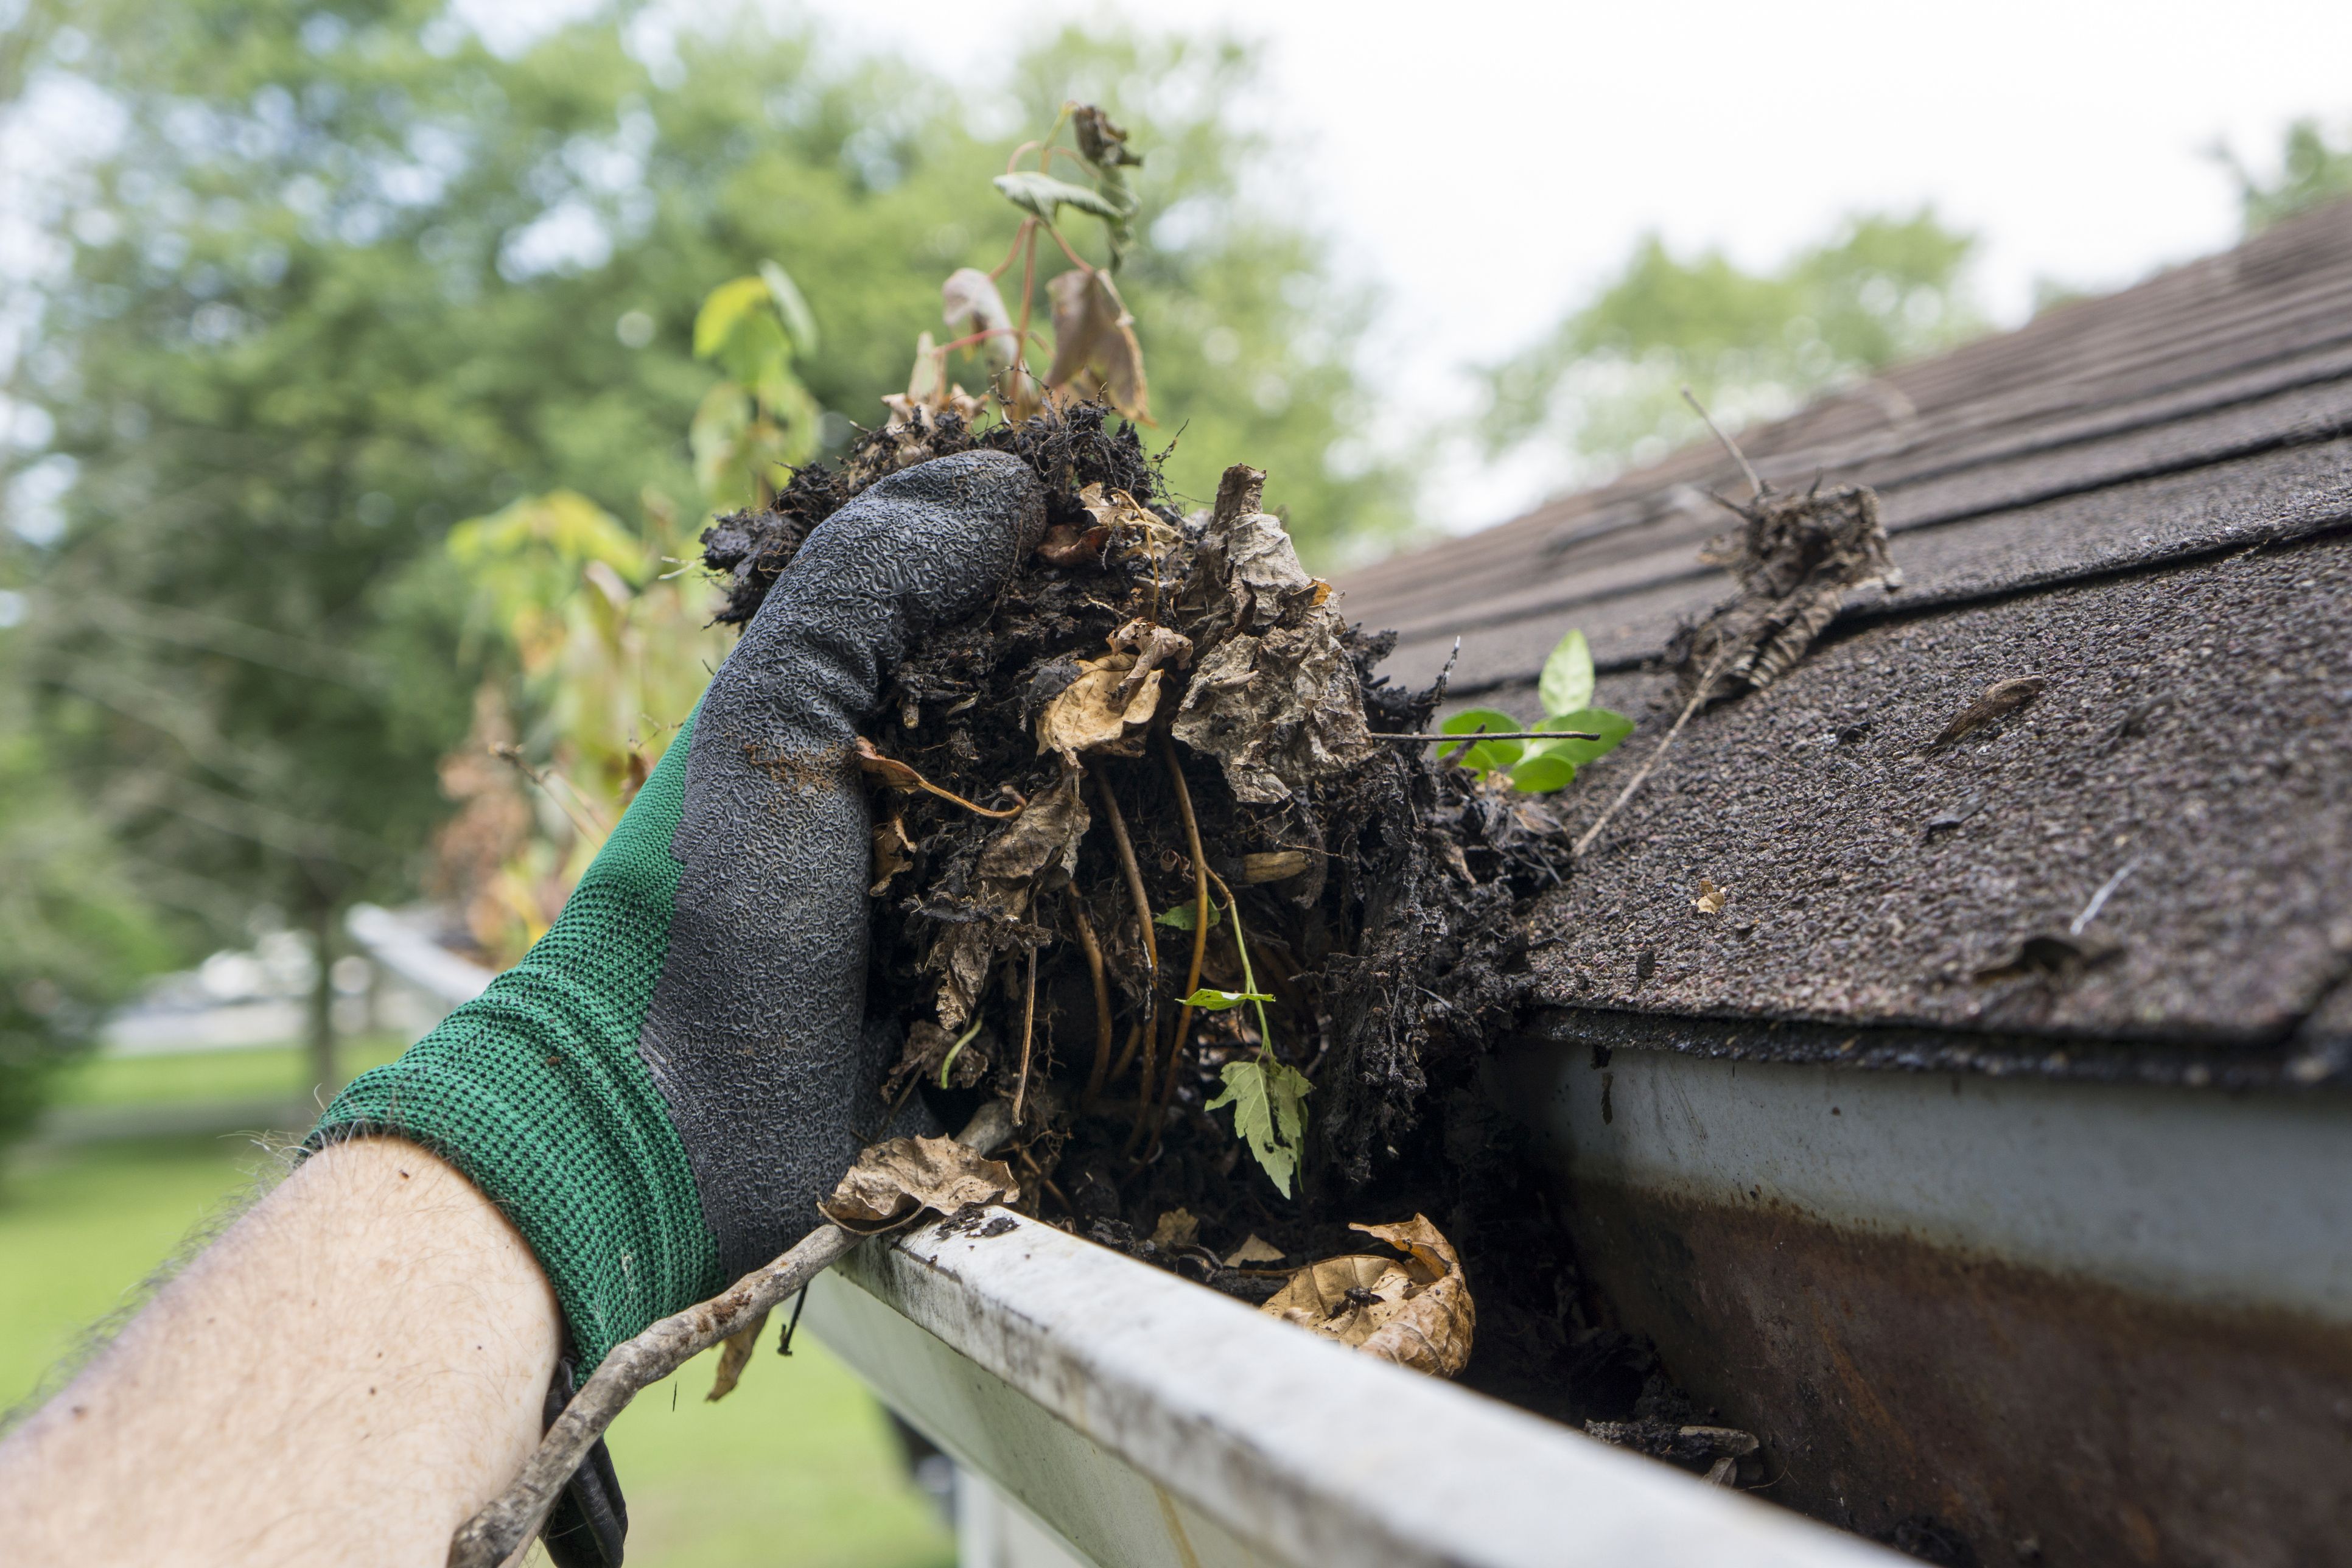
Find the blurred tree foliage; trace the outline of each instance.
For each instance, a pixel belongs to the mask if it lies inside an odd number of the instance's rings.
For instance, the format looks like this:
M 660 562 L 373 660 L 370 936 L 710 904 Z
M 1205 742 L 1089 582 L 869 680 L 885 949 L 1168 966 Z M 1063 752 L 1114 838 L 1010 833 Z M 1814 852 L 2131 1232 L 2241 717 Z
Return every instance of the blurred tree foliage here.
M 1974 237 L 1949 229 L 1926 206 L 1908 216 L 1862 215 L 1771 272 L 1749 272 L 1714 249 L 1684 260 L 1654 234 L 1638 242 L 1621 271 L 1529 349 L 1487 370 L 1491 408 L 1481 433 L 1495 452 L 1540 440 L 1565 447 L 1587 478 L 1628 464 L 1651 462 L 1706 433 L 1679 395 L 1688 384 L 1727 428 L 1787 414 L 1822 388 L 1950 345 L 1983 329 L 1963 283 Z
M 939 279 L 958 265 L 994 266 L 1017 218 L 988 184 L 1008 150 L 971 128 L 992 103 L 1007 124 L 1046 121 L 1066 96 L 1102 100 L 1152 153 L 1135 182 L 1152 223 L 1127 273 L 1178 489 L 1205 498 L 1227 461 L 1265 466 L 1310 557 L 1403 524 L 1402 467 L 1334 461 L 1363 399 L 1349 363 L 1360 317 L 1335 290 L 1315 239 L 1244 195 L 1245 175 L 1272 151 L 1236 117 L 1253 88 L 1248 56 L 1227 43 L 1066 33 L 1024 58 L 1011 86 L 937 81 L 890 61 L 831 57 L 813 37 L 739 17 L 717 31 L 669 30 L 666 14 L 625 6 L 500 56 L 429 0 L 193 0 L 163 8 L 115 0 L 33 0 L 0 47 L 0 103 L 55 165 L 8 201 L 54 252 L 15 295 L 0 409 L 13 537 L 0 537 L 0 579 L 24 595 L 8 658 L 32 770 L 49 779 L 94 877 L 127 865 L 124 899 L 164 906 L 184 946 L 212 940 L 260 901 L 294 908 L 325 930 L 341 904 L 415 887 L 435 827 L 450 815 L 435 763 L 469 733 L 483 678 L 528 664 L 509 618 L 466 626 L 477 584 L 444 545 L 454 522 L 563 485 L 610 518 L 638 518 L 627 588 L 690 533 L 704 503 L 686 432 L 720 371 L 694 358 L 694 312 L 713 287 L 781 261 L 821 330 L 792 362 L 833 446 L 905 384 L 916 333 L 940 321 Z M 546 711 L 511 715 L 524 753 L 545 756 Z M 600 592 L 579 562 L 554 598 Z M 39 976 L 7 969 L 13 994 Z M 0 948 L 31 949 L 12 923 Z
M 2341 147 L 2332 142 L 2316 119 L 2305 117 L 2292 121 L 2284 134 L 2280 166 L 2274 177 L 2265 179 L 2246 165 L 2225 143 L 2213 152 L 2232 175 L 2239 187 L 2243 230 L 2249 237 L 2289 217 L 2352 194 L 2352 137 Z

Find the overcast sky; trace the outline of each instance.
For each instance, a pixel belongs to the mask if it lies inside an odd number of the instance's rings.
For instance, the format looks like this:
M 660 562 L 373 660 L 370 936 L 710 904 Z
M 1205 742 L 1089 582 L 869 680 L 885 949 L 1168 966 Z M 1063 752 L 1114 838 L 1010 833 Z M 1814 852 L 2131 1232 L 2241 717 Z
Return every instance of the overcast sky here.
M 1759 267 L 1825 233 L 1844 211 L 1934 202 L 1946 219 L 1981 234 L 1980 297 L 2000 321 L 2023 320 L 2038 277 L 2102 289 L 2231 243 L 2237 226 L 2232 187 L 2205 151 L 2223 137 L 2260 167 L 2272 165 L 2286 121 L 2317 113 L 2340 135 L 2352 121 L 2352 4 L 2274 0 L 2086 4 L 2079 0 L 1976 0 L 1947 5 L 1677 0 L 1677 4 L 1276 0 L 1128 0 L 1108 5 L 1034 0 L 983 15 L 1049 20 L 1113 14 L 1152 27 L 1227 26 L 1265 44 L 1270 82 L 1301 161 L 1293 173 L 1310 213 L 1389 298 L 1373 360 L 1412 418 L 1459 415 L 1471 395 L 1463 365 L 1507 353 L 1534 336 L 1654 227 L 1682 247 L 1713 243 Z M 898 49 L 969 80 L 974 47 L 1010 54 L 1022 33 L 980 42 L 966 5 L 816 5 L 840 34 Z M 1432 499 L 1432 521 L 1459 529 L 1501 520 L 1544 488 L 1538 466 L 1496 475 L 1456 457 Z

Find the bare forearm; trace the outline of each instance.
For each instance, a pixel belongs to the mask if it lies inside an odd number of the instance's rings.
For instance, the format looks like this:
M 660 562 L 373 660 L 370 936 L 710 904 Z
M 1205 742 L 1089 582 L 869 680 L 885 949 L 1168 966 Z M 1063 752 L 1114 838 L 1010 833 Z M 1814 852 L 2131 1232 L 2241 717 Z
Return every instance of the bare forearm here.
M 186 1268 L 92 1365 L 0 1447 L 0 1517 L 11 1520 L 10 1561 L 28 1564 L 221 1563 L 306 1560 L 390 1564 L 439 1564 L 453 1529 L 518 1471 L 536 1442 L 561 1331 L 555 1300 L 523 1241 L 474 1186 L 429 1152 L 400 1141 L 370 1138 L 320 1152 Z

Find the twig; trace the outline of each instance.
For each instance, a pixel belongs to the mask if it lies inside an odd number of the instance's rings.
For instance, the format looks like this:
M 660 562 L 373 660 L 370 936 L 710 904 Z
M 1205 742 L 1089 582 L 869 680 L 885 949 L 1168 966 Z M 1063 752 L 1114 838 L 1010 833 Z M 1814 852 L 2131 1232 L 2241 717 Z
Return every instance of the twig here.
M 1696 690 L 1666 735 L 1612 803 L 1576 841 L 1571 853 L 1580 860 L 1601 831 L 1653 773 L 1693 714 L 1711 694 L 1714 679 L 1724 656 L 1719 655 L 1702 678 Z
M 1114 1037 L 1112 1013 L 1101 948 L 1074 881 L 1065 885 L 1071 907 L 1074 926 L 1087 963 L 1095 994 L 1097 1016 L 1097 1047 L 1092 1069 L 1080 1104 L 1089 1107 L 1102 1089 L 1111 1064 Z
M 1686 384 L 1681 389 L 1682 395 L 1698 415 L 1737 463 L 1752 487 L 1753 499 L 1760 499 L 1766 487 L 1739 447 L 1722 431 Z
M 1037 948 L 1033 945 L 1028 948 L 1020 1068 L 1013 1104 L 1013 1117 L 1016 1127 L 1020 1122 L 1025 1103 L 1025 1093 L 1030 1076 L 1036 987 Z
M 1211 916 L 1208 873 L 1194 809 L 1172 740 L 1161 734 L 1163 756 L 1171 777 L 1194 872 L 1196 898 L 1192 953 L 1181 1011 L 1171 1043 L 1159 1095 L 1153 1096 L 1148 1073 L 1143 1085 L 1135 1131 L 1131 1132 L 1125 1152 L 1131 1155 L 1144 1123 L 1143 1106 L 1152 1105 L 1150 1117 L 1152 1146 L 1156 1149 L 1178 1070 L 1193 1008 L 1189 998 L 1198 991 Z
M 1370 740 L 1396 742 L 1449 743 L 1461 742 L 1467 744 L 1488 740 L 1596 740 L 1603 738 L 1599 733 L 1562 730 L 1533 731 L 1479 731 L 1458 733 L 1398 733 L 1369 731 Z
M 498 1568 L 541 1529 L 560 1493 L 594 1444 L 635 1394 L 666 1377 L 695 1355 L 763 1318 L 772 1309 L 854 1247 L 861 1237 L 828 1223 L 818 1226 L 792 1248 L 713 1298 L 662 1320 L 610 1352 L 549 1429 L 517 1479 L 454 1533 L 446 1561 L 449 1568 Z M 959 1134 L 958 1141 L 982 1153 L 1004 1141 L 1012 1130 L 1002 1101 L 991 1101 Z
M 551 1427 L 514 1483 L 465 1523 L 451 1540 L 448 1568 L 497 1568 L 542 1527 L 562 1490 L 593 1445 L 636 1393 L 666 1377 L 699 1352 L 762 1319 L 772 1308 L 850 1250 L 860 1237 L 835 1226 L 824 1223 L 769 1265 L 744 1277 L 719 1296 L 657 1321 L 609 1352 Z
M 593 805 L 560 773 L 538 770 L 526 761 L 519 746 L 509 742 L 494 744 L 489 749 L 491 752 L 512 766 L 557 804 L 583 837 L 600 844 L 610 836 L 611 829 Z M 551 779 L 566 786 L 560 792 Z
M 2080 935 L 2100 913 L 2112 895 L 2140 863 L 2141 857 L 2134 857 L 2100 887 L 2068 928 L 2069 935 Z

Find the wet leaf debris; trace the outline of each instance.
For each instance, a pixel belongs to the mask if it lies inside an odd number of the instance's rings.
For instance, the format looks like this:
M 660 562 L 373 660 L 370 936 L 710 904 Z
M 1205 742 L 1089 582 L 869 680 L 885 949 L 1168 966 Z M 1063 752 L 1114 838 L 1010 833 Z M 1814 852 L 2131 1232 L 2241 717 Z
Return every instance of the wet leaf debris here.
M 1230 468 L 1212 506 L 1179 510 L 1134 427 L 1099 404 L 1056 404 L 1024 420 L 970 424 L 955 409 L 916 408 L 861 438 L 839 464 L 801 468 L 769 506 L 721 517 L 705 536 L 705 561 L 726 588 L 722 621 L 747 620 L 810 531 L 875 479 L 926 458 L 978 447 L 1011 453 L 1035 470 L 1047 492 L 1045 542 L 988 613 L 931 633 L 905 656 L 859 748 L 875 823 L 869 994 L 887 1000 L 905 1048 L 883 1091 L 893 1104 L 921 1095 L 951 1125 L 991 1098 L 1020 1108 L 1011 1169 L 1034 1213 L 1256 1300 L 1279 1287 L 1265 1254 L 1309 1259 L 1354 1250 L 1345 1225 L 1375 1199 L 1391 1213 L 1425 1207 L 1470 1257 L 1485 1243 L 1476 1222 L 1446 1213 L 1467 1165 L 1444 1158 L 1442 1097 L 1511 1026 L 1527 995 L 1525 911 L 1570 865 L 1548 798 L 1387 737 L 1426 733 L 1443 689 L 1402 692 L 1371 673 L 1391 641 L 1348 625 L 1325 584 L 1304 570 L 1253 468 Z M 1160 1224 L 1175 1210 L 1194 1217 L 1189 1233 Z

